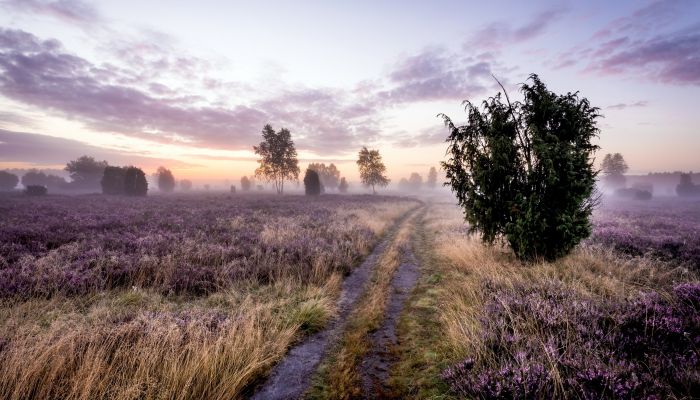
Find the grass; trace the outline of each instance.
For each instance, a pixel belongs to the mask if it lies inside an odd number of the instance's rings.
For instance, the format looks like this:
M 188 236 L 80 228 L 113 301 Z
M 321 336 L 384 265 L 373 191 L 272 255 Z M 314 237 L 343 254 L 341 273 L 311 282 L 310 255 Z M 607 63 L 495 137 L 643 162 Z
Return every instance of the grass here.
M 12 237 L 15 232 L 34 241 L 25 247 L 34 253 L 16 258 L 30 274 L 32 265 L 61 272 L 74 268 L 66 254 L 101 254 L 97 251 L 82 253 L 87 246 L 102 246 L 97 238 L 110 240 L 127 233 L 135 242 L 124 239 L 123 255 L 139 254 L 133 266 L 137 271 L 126 284 L 107 286 L 91 285 L 85 291 L 35 290 L 13 297 L 0 298 L 0 399 L 186 399 L 193 398 L 226 399 L 244 397 L 284 355 L 290 346 L 308 334 L 320 330 L 334 314 L 343 274 L 353 267 L 348 260 L 360 260 L 394 220 L 415 205 L 414 201 L 329 196 L 304 205 L 293 197 L 244 196 L 233 203 L 227 196 L 142 198 L 133 203 L 123 199 L 107 199 L 108 206 L 71 207 L 72 198 L 33 199 L 29 204 L 12 204 L 10 218 L 19 220 L 36 209 L 39 216 L 19 231 L 8 224 L 0 234 Z M 264 280 L 257 274 L 234 274 L 203 291 L 165 291 L 159 280 L 140 278 L 141 272 L 155 267 L 160 275 L 173 274 L 174 257 L 190 260 L 192 267 L 218 272 L 221 268 L 267 270 Z M 87 226 L 83 231 L 52 238 L 40 216 L 57 210 L 74 224 Z M 131 230 L 130 224 L 105 225 L 104 217 L 74 215 L 87 209 L 107 212 L 114 207 L 129 218 L 138 220 L 139 230 Z M 241 235 L 258 235 L 264 253 L 253 248 L 249 255 L 236 256 Z M 8 246 L 4 267 L 13 268 L 19 246 Z M 100 226 L 117 229 L 111 236 L 107 233 L 82 234 Z M 46 252 L 38 240 L 49 240 L 60 244 Z M 196 287 L 211 275 L 196 276 L 188 281 Z M 174 256 L 167 250 L 171 241 L 178 249 Z M 313 241 L 321 228 L 325 242 Z M 89 262 L 84 265 L 100 268 L 108 266 Z M 94 201 L 90 198 L 78 198 L 78 203 Z M 263 208 L 271 203 L 280 210 Z M 161 212 L 172 212 L 159 221 Z M 181 218 L 194 225 L 182 226 Z M 296 240 L 296 247 L 289 248 L 290 240 Z M 215 226 L 208 228 L 206 221 L 210 219 Z M 121 234 L 120 225 L 130 230 Z M 183 279 L 193 277 L 183 272 Z
M 458 208 L 445 204 L 433 204 L 426 217 L 419 254 L 422 262 L 422 276 L 400 321 L 399 336 L 401 360 L 392 372 L 392 382 L 401 397 L 424 398 L 450 398 L 456 395 L 445 383 L 445 368 L 472 359 L 474 372 L 461 372 L 474 375 L 481 371 L 498 370 L 527 349 L 515 344 L 501 342 L 494 348 L 493 338 L 484 330 L 486 325 L 504 322 L 488 319 L 495 317 L 487 311 L 495 305 L 505 307 L 506 331 L 530 341 L 545 343 L 552 338 L 549 330 L 544 328 L 541 320 L 516 313 L 508 299 L 518 304 L 536 293 L 548 296 L 554 286 L 574 302 L 587 301 L 596 304 L 626 305 L 650 291 L 671 299 L 674 286 L 682 282 L 698 282 L 695 273 L 685 268 L 667 265 L 651 259 L 620 257 L 610 249 L 598 246 L 583 246 L 558 262 L 527 264 L 520 263 L 506 248 L 483 246 L 477 238 L 465 234 Z M 543 367 L 553 382 L 554 396 L 571 396 L 566 379 L 569 373 L 558 360 L 553 359 Z M 573 334 L 569 339 L 563 338 L 564 353 L 578 349 L 584 344 Z M 576 315 L 562 315 L 562 320 L 570 321 L 573 330 Z M 604 359 L 601 355 L 590 355 L 594 359 Z M 486 389 L 480 396 L 490 397 Z M 554 307 L 562 305 L 555 301 Z
M 344 331 L 338 345 L 333 349 L 319 368 L 318 374 L 314 379 L 313 385 L 307 397 L 313 399 L 350 399 L 362 397 L 363 393 L 363 383 L 359 369 L 364 356 L 368 352 L 370 344 L 369 334 L 378 328 L 383 320 L 392 278 L 400 263 L 400 255 L 401 247 L 409 244 L 411 237 L 411 228 L 415 221 L 415 213 L 409 220 L 405 221 L 393 240 L 378 261 L 376 268 L 358 304 L 348 318 Z

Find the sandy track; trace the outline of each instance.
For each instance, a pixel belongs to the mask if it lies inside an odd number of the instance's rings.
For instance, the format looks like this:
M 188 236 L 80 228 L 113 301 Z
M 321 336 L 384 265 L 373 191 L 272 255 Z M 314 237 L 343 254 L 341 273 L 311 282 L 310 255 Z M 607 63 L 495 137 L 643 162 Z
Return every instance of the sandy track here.
M 400 263 L 393 275 L 385 309 L 384 318 L 379 328 L 370 334 L 371 345 L 363 360 L 360 370 L 362 376 L 363 394 L 364 398 L 385 398 L 390 397 L 390 391 L 387 383 L 391 367 L 397 360 L 396 355 L 391 351 L 397 342 L 396 330 L 399 318 L 404 308 L 405 303 L 417 281 L 419 277 L 419 271 L 418 262 L 413 252 L 413 236 L 401 246 L 399 251 Z
M 392 242 L 403 224 L 407 223 L 408 217 L 416 212 L 415 209 L 406 213 L 394 224 L 372 252 L 349 276 L 344 279 L 340 297 L 338 301 L 338 313 L 325 329 L 310 336 L 292 348 L 281 362 L 275 366 L 266 382 L 250 397 L 256 400 L 281 399 L 300 399 L 309 386 L 312 377 L 323 357 L 331 346 L 336 343 L 343 331 L 347 318 L 363 291 L 366 283 L 375 268 L 378 261 Z

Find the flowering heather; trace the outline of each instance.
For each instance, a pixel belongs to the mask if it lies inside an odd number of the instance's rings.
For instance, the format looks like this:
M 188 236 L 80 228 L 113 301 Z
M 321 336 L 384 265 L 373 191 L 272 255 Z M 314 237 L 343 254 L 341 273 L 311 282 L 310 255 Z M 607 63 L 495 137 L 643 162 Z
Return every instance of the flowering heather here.
M 265 284 L 289 276 L 304 282 L 314 281 L 322 282 L 335 271 L 347 273 L 353 264 L 369 250 L 383 224 L 389 224 L 389 218 L 365 223 L 358 215 L 378 213 L 378 208 L 396 209 L 395 215 L 412 203 L 405 200 L 399 207 L 396 199 L 364 196 L 327 196 L 301 201 L 295 196 L 186 196 L 154 196 L 147 198 L 134 198 L 94 196 L 31 198 L 8 196 L 0 198 L 3 217 L 0 221 L 0 298 L 83 294 L 114 288 L 135 286 L 156 289 L 163 293 L 202 295 L 227 287 L 235 280 L 251 279 Z
M 455 392 L 464 396 L 491 399 L 522 398 L 554 398 L 566 393 L 585 399 L 615 398 L 619 399 L 689 397 L 700 392 L 699 354 L 700 338 L 700 283 L 688 283 L 675 286 L 669 296 L 663 297 L 655 292 L 644 293 L 633 300 L 619 301 L 596 299 L 575 292 L 560 283 L 521 284 L 507 289 L 485 281 L 486 292 L 491 293 L 481 317 L 482 340 L 486 350 L 479 360 L 469 358 L 445 370 L 442 376 Z
M 631 256 L 646 256 L 686 266 L 700 271 L 700 201 L 669 198 L 644 202 L 629 202 L 611 201 L 603 204 L 594 215 L 594 228 L 589 242 L 611 247 L 619 253 Z

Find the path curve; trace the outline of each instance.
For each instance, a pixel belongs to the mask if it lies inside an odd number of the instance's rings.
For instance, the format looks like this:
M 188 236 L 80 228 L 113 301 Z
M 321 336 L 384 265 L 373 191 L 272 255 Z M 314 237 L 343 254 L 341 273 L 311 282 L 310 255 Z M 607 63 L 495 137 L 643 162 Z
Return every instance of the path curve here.
M 366 283 L 381 256 L 395 237 L 400 228 L 419 207 L 408 211 L 398 219 L 362 263 L 357 267 L 344 279 L 338 304 L 338 313 L 325 329 L 310 336 L 292 348 L 282 360 L 275 366 L 266 382 L 250 397 L 255 400 L 294 399 L 301 398 L 310 385 L 311 378 L 330 345 L 337 341 L 344 328 L 346 320 L 363 291 Z

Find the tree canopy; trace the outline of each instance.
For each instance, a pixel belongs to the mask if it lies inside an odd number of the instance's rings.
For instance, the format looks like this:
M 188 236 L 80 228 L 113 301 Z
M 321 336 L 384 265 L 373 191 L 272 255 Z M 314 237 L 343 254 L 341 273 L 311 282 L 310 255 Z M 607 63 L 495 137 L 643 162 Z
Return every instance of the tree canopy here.
M 608 186 L 615 187 L 624 187 L 626 182 L 625 174 L 629 168 L 621 153 L 616 153 L 612 154 L 608 153 L 605 156 L 601 164 L 601 170 L 604 175 L 605 182 Z
M 479 231 L 483 240 L 490 243 L 503 237 L 519 258 L 529 260 L 542 258 L 550 260 L 564 255 L 591 232 L 589 219 L 596 201 L 594 191 L 596 174 L 591 157 L 598 147 L 591 142 L 599 132 L 596 123 L 598 109 L 576 93 L 558 95 L 548 90 L 537 75 L 530 75 L 531 84 L 522 84 L 523 102 L 511 103 L 504 88 L 505 103 L 500 93 L 484 101 L 481 109 L 467 100 L 464 104 L 469 119 L 466 125 L 456 126 L 448 116 L 441 114 L 449 131 L 448 160 L 442 163 L 451 187 L 457 198 L 472 231 Z
M 157 178 L 157 182 L 159 190 L 165 192 L 172 192 L 174 189 L 176 184 L 175 179 L 171 171 L 161 165 L 158 169 L 156 173 Z
M 334 164 L 332 163 L 327 166 L 323 163 L 310 163 L 308 168 L 317 172 L 319 176 L 322 186 L 322 192 L 324 189 L 335 190 L 338 188 L 340 177 L 340 172 Z
M 7 191 L 11 190 L 15 188 L 19 182 L 18 176 L 13 174 L 6 171 L 0 171 L 0 190 Z
M 431 167 L 429 171 L 428 176 L 426 183 L 429 188 L 433 188 L 436 186 L 437 182 L 437 171 L 435 167 Z
M 96 189 L 100 187 L 100 183 L 104 170 L 109 164 L 105 161 L 96 161 L 92 156 L 82 156 L 66 164 L 65 170 L 69 173 L 72 180 L 71 186 L 82 189 Z
M 255 176 L 273 183 L 278 194 L 283 194 L 284 180 L 297 180 L 300 171 L 298 164 L 297 153 L 289 130 L 284 128 L 276 132 L 269 123 L 262 130 L 263 141 L 258 146 L 254 146 L 255 153 L 261 157 L 258 161 L 259 165 L 255 172 Z
M 376 194 L 375 186 L 386 187 L 391 181 L 385 176 L 386 169 L 381 156 L 378 150 L 370 150 L 363 146 L 358 155 L 357 164 L 359 168 L 361 182 L 366 186 L 372 187 L 372 191 Z

